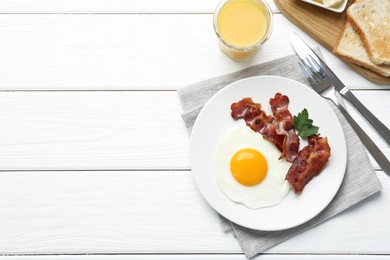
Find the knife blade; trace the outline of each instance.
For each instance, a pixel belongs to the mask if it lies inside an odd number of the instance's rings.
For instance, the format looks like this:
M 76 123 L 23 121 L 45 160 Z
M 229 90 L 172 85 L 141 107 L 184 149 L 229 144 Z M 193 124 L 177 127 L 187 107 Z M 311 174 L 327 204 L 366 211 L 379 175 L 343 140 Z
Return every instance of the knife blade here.
M 342 82 L 336 75 L 327 65 L 308 45 L 308 44 L 295 33 L 290 33 L 290 41 L 294 50 L 298 56 L 301 60 L 305 60 L 306 58 L 311 57 L 321 66 L 325 73 L 330 79 L 336 91 L 350 103 L 356 108 L 371 125 L 381 136 L 390 146 L 390 130 L 365 107 Z

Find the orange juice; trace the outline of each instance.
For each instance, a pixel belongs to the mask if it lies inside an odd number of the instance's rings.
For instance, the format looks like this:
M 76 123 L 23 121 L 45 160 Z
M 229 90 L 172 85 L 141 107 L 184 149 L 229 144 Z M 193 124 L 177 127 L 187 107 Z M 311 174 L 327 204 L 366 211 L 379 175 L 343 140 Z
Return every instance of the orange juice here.
M 221 41 L 221 49 L 232 58 L 245 58 L 254 54 L 262 43 L 269 37 L 272 18 L 271 10 L 267 4 L 260 0 L 229 0 L 221 3 L 214 16 L 214 27 L 217 34 Z

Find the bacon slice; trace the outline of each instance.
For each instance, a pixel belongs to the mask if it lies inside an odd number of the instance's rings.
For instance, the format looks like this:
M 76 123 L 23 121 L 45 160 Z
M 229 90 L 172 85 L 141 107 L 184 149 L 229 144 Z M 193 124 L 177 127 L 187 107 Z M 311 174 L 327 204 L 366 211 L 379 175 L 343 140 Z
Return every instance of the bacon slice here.
M 253 102 L 251 98 L 245 98 L 231 105 L 232 112 L 231 114 L 234 119 L 244 119 L 246 123 L 253 131 L 261 133 L 263 137 L 273 143 L 282 153 L 280 158 L 286 158 L 287 161 L 292 162 L 298 154 L 299 146 L 299 139 L 293 127 L 293 120 L 291 114 L 287 108 L 289 101 L 288 97 L 277 92 L 274 98 L 270 99 L 270 103 L 274 117 L 265 113 L 261 108 L 261 104 Z
M 232 112 L 231 114 L 234 119 L 244 119 L 246 123 L 253 131 L 258 132 L 262 134 L 264 138 L 270 141 L 275 144 L 278 149 L 282 152 L 283 150 L 283 141 L 282 137 L 277 135 L 275 131 L 273 123 L 275 119 L 271 116 L 266 114 L 266 112 L 261 109 L 261 104 L 253 102 L 251 98 L 245 98 L 237 102 L 232 104 L 231 107 Z
M 282 146 L 283 148 L 281 158 L 286 158 L 286 160 L 292 162 L 296 157 L 298 153 L 299 147 L 299 138 L 295 131 L 293 118 L 291 114 L 288 109 L 289 99 L 286 95 L 283 95 L 279 93 L 276 93 L 274 98 L 270 98 L 270 103 L 273 114 L 275 118 L 274 124 L 275 132 L 279 135 L 283 136 L 283 142 Z
M 285 179 L 292 185 L 294 189 L 297 194 L 301 192 L 306 184 L 310 181 L 313 177 L 318 175 L 327 163 L 330 156 L 330 147 L 327 138 L 317 135 L 308 138 L 308 145 L 303 148 L 298 154 L 287 174 Z

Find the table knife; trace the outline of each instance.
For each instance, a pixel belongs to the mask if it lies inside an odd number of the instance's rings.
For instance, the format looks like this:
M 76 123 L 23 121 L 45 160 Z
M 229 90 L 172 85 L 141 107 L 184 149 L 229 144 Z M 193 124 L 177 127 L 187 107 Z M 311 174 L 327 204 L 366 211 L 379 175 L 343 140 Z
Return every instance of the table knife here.
M 318 55 L 295 33 L 290 33 L 290 41 L 296 53 L 301 60 L 305 60 L 310 56 L 320 65 L 330 79 L 336 91 L 356 108 L 381 136 L 390 146 L 390 130 L 378 119 L 357 99 L 353 94 L 341 81 L 334 73 Z

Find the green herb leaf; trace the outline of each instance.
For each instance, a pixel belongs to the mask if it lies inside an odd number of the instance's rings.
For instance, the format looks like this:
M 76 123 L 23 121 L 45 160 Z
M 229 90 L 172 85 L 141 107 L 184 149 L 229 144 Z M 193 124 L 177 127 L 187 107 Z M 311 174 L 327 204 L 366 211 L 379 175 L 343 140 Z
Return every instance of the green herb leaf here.
M 309 117 L 307 109 L 306 108 L 300 113 L 298 113 L 298 115 L 293 117 L 294 119 L 294 127 L 296 130 L 299 136 L 303 137 L 301 138 L 306 138 L 317 134 L 319 129 L 320 128 L 312 124 L 314 120 L 309 119 Z

